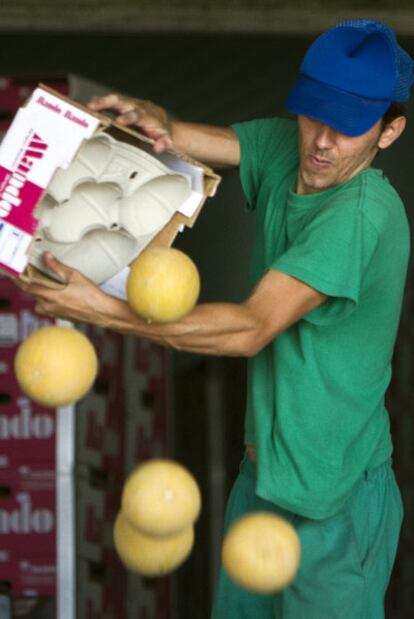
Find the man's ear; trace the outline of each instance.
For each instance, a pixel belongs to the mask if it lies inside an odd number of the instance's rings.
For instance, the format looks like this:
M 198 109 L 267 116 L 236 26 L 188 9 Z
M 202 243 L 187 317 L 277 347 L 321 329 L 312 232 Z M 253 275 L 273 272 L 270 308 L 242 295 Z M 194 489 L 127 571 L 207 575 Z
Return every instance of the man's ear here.
M 398 139 L 403 132 L 406 126 L 406 118 L 403 116 L 399 116 L 386 125 L 381 134 L 378 143 L 378 148 L 383 149 L 388 148 L 394 141 Z

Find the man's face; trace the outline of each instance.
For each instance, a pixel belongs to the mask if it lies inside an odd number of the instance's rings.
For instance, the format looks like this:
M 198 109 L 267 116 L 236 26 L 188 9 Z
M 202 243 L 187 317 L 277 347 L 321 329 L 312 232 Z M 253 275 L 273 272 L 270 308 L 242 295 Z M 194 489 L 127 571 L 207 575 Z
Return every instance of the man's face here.
M 369 131 L 360 136 L 350 137 L 333 129 L 319 121 L 306 116 L 298 116 L 299 134 L 299 152 L 300 158 L 297 185 L 297 193 L 302 194 L 316 193 L 343 183 L 365 168 L 369 167 L 378 149 L 378 144 L 381 134 L 381 121 L 377 122 Z

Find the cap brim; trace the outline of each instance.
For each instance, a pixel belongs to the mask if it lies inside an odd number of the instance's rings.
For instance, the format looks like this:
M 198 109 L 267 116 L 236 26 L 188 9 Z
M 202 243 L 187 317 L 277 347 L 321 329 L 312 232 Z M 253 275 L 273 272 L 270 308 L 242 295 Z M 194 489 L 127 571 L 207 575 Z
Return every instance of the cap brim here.
M 294 114 L 308 116 L 318 120 L 338 131 L 353 138 L 370 130 L 389 108 L 391 101 L 369 99 L 348 93 L 302 75 L 300 75 L 287 98 L 287 109 Z

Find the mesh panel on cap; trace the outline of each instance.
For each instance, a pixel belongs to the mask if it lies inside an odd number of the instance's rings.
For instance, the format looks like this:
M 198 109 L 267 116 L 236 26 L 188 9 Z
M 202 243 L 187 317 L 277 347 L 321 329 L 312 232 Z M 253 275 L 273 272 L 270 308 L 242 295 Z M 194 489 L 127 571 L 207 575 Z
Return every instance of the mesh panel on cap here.
M 399 45 L 393 30 L 383 23 L 365 19 L 351 19 L 338 23 L 336 28 L 357 28 L 365 30 L 368 33 L 376 31 L 383 33 L 387 38 L 396 56 L 397 71 L 398 77 L 394 88 L 393 97 L 393 102 L 403 102 L 409 100 L 410 90 L 414 80 L 414 64 L 411 58 Z
M 397 58 L 397 64 L 399 77 L 395 87 L 393 100 L 396 102 L 403 102 L 408 100 L 409 96 L 409 92 L 414 80 L 413 67 L 413 62 L 409 55 L 399 47 L 399 52 Z

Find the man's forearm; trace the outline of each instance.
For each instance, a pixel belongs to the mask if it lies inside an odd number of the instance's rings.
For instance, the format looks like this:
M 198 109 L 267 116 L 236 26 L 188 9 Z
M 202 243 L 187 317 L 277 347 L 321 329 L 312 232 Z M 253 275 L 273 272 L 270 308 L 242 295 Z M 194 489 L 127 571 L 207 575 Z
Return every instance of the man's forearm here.
M 107 294 L 81 274 L 46 254 L 44 258 L 46 265 L 67 283 L 65 287 L 57 290 L 35 283 L 20 284 L 23 289 L 37 298 L 35 309 L 38 313 L 70 320 L 91 323 L 123 333 L 146 338 L 163 345 L 170 346 L 178 350 L 204 354 L 224 356 L 254 356 L 273 339 L 327 299 L 326 295 L 303 282 L 282 272 L 270 269 L 263 276 L 247 299 L 241 304 L 223 303 L 198 304 L 188 315 L 176 322 L 165 324 L 149 323 L 137 316 L 129 307 L 128 303 Z
M 149 339 L 159 344 L 171 347 L 177 350 L 201 354 L 225 356 L 250 356 L 256 352 L 257 339 L 256 335 L 257 323 L 251 313 L 245 305 L 222 303 L 201 304 L 196 306 L 192 312 L 178 322 L 166 324 L 152 323 L 145 321 L 131 311 L 127 303 L 113 298 L 110 310 L 106 309 L 105 314 L 92 316 L 93 320 L 102 326 L 119 332 Z
M 171 135 L 173 142 L 175 148 L 198 160 L 214 167 L 234 167 L 239 165 L 240 161 L 240 148 L 238 139 L 234 131 L 228 127 L 221 127 L 210 125 L 196 124 L 177 121 L 171 121 Z

